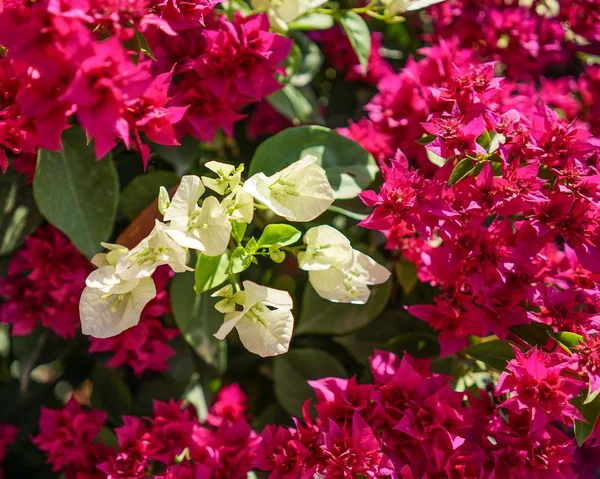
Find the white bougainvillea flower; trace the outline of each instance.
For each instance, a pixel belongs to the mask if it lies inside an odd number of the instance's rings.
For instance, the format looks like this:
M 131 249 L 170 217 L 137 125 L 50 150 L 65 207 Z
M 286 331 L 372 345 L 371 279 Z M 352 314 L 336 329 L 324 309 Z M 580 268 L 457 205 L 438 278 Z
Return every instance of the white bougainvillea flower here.
M 333 190 L 328 180 L 324 169 L 315 164 L 318 158 L 308 155 L 277 173 L 269 177 L 261 173 L 254 175 L 244 183 L 244 190 L 256 199 L 264 204 L 276 214 L 285 218 L 290 221 L 303 222 L 310 221 L 322 214 L 334 201 Z
M 327 2 L 327 0 L 251 0 L 251 4 L 254 9 L 258 9 L 264 11 L 268 14 L 269 18 L 274 25 L 284 31 L 288 29 L 288 24 L 300 17 L 311 10 L 320 6 Z
M 262 286 L 250 281 L 243 281 L 243 310 L 225 313 L 225 321 L 214 336 L 222 340 L 236 327 L 241 341 L 247 350 L 262 357 L 268 357 L 282 354 L 288 351 L 293 329 L 294 319 L 292 314 L 293 300 L 288 292 Z
M 84 289 L 80 298 L 79 311 L 83 334 L 90 335 L 97 338 L 105 338 L 114 336 L 129 328 L 138 324 L 144 307 L 156 296 L 156 288 L 151 277 L 126 281 L 117 277 L 114 267 L 109 265 L 101 268 L 91 274 L 95 276 L 87 284 L 102 284 L 103 288 L 96 288 L 88 285 Z M 104 282 L 101 277 L 105 278 Z
M 99 253 L 93 256 L 91 263 L 98 267 L 109 265 L 115 266 L 119 258 L 124 255 L 128 253 L 129 249 L 124 246 L 116 244 L 101 242 L 102 246 L 110 252 L 106 253 Z
M 333 227 L 326 225 L 322 225 L 309 229 L 305 234 L 303 240 L 307 246 L 305 252 L 298 253 L 298 262 L 301 269 L 308 271 L 329 269 L 331 267 L 345 268 L 351 265 L 354 259 L 353 250 L 350 242 L 343 234 Z
M 392 16 L 403 13 L 413 11 L 419 10 L 444 1 L 445 0 L 384 0 L 383 3 L 385 7 L 385 12 L 387 16 Z
M 241 183 L 241 174 L 243 170 L 243 164 L 236 167 L 232 165 L 215 161 L 211 161 L 203 165 L 218 175 L 218 178 L 215 179 L 207 177 L 202 177 L 202 180 L 205 186 L 210 189 L 223 196 L 228 189 L 228 188 L 232 191 Z
M 230 221 L 242 222 L 250 224 L 254 215 L 254 198 L 244 190 L 243 187 L 238 185 L 223 201 L 222 206 Z
M 162 265 L 169 265 L 175 273 L 193 270 L 187 266 L 187 250 L 181 246 L 168 234 L 166 225 L 156 219 L 154 230 L 134 248 L 126 254 L 120 257 L 116 265 L 116 273 L 122 278 L 126 280 L 137 278 L 138 279 L 151 276 L 158 267 Z
M 178 229 L 185 229 L 190 219 L 196 212 L 198 208 L 198 201 L 205 189 L 199 177 L 194 175 L 187 175 L 182 177 L 180 184 L 172 199 L 169 203 L 164 213 L 164 222 L 169 221 L 171 227 Z M 159 205 L 166 202 L 161 200 L 161 196 L 168 195 L 165 190 L 161 189 L 159 196 Z
M 385 283 L 389 278 L 391 273 L 368 256 L 354 249 L 352 263 L 347 267 L 343 268 L 333 267 L 323 270 L 309 270 L 309 281 L 317 293 L 323 298 L 333 302 L 363 304 L 367 302 L 371 293 L 368 286 Z

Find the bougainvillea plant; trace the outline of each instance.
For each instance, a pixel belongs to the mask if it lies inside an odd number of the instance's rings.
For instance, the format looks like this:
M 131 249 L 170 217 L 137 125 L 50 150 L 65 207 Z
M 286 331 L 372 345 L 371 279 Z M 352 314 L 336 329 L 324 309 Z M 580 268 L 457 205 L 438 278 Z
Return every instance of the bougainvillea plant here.
M 600 0 L 250 0 L 4 0 L 0 10 L 0 478 L 131 479 L 594 479 L 600 474 Z

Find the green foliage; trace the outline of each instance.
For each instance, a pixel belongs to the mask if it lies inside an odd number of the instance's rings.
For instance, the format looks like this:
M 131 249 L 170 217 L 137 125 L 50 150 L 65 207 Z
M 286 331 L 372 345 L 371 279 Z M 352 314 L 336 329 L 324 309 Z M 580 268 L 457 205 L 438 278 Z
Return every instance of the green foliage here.
M 214 306 L 219 298 L 211 298 L 208 292 L 198 295 L 194 291 L 195 280 L 193 272 L 179 273 L 172 279 L 170 288 L 171 304 L 175 320 L 185 340 L 202 360 L 213 367 L 222 374 L 227 368 L 227 349 L 226 342 L 218 340 L 213 336 L 223 321 L 223 315 L 215 310 Z
M 226 252 L 219 256 L 210 256 L 199 254 L 196 264 L 194 273 L 195 281 L 194 289 L 196 294 L 200 294 L 211 289 L 218 287 L 226 281 L 229 275 L 226 273 L 229 263 L 229 257 L 227 252 Z
M 62 133 L 63 149 L 60 153 L 40 149 L 34 181 L 34 197 L 41 214 L 51 223 L 66 234 L 79 250 L 89 258 L 102 249 L 100 242 L 108 240 L 112 231 L 119 194 L 118 176 L 110 156 L 96 162 L 93 144 L 86 144 L 85 134 L 78 128 L 72 128 Z
M 310 334 L 335 334 L 339 335 L 348 333 L 364 326 L 377 317 L 385 308 L 390 297 L 391 289 L 391 280 L 383 284 L 372 287 L 371 295 L 366 304 L 362 305 L 334 303 L 320 297 L 309 284 L 305 287 L 302 303 L 302 312 L 297 326 L 295 330 L 295 335 Z
M 364 19 L 357 13 L 350 11 L 345 11 L 340 16 L 338 20 L 347 36 L 353 49 L 356 54 L 362 69 L 363 74 L 366 75 L 367 71 L 367 66 L 371 49 L 371 37 L 369 28 Z
M 301 126 L 293 128 L 289 128 L 263 142 L 257 149 L 251 161 L 249 175 L 260 172 L 271 175 L 307 155 L 313 155 L 317 157 L 319 165 L 325 169 L 328 179 L 332 186 L 336 199 L 349 199 L 355 197 L 373 181 L 378 169 L 371 155 L 356 143 L 327 128 L 318 126 Z
M 600 396 L 596 395 L 591 402 L 587 402 L 587 394 L 585 393 L 576 399 L 576 405 L 581 412 L 585 419 L 585 421 L 577 420 L 574 421 L 574 431 L 576 440 L 578 445 L 582 446 L 591 434 L 593 431 L 600 415 Z
M 497 340 L 491 340 L 476 344 L 465 349 L 463 352 L 495 369 L 501 370 L 505 369 L 507 362 L 514 358 L 514 351 L 508 342 Z
M 16 250 L 24 241 L 25 237 L 34 232 L 41 222 L 42 218 L 35 204 L 31 190 L 26 184 L 25 178 L 9 169 L 6 174 L 0 174 L 0 256 L 9 254 Z
M 159 188 L 163 186 L 167 189 L 178 184 L 181 178 L 176 173 L 165 171 L 152 171 L 136 177 L 122 190 L 119 202 L 119 208 L 129 220 L 135 219 L 158 195 Z
M 267 225 L 258 241 L 258 248 L 267 248 L 275 245 L 284 246 L 290 245 L 296 242 L 300 239 L 301 233 L 299 230 L 292 226 L 287 224 L 271 224 Z

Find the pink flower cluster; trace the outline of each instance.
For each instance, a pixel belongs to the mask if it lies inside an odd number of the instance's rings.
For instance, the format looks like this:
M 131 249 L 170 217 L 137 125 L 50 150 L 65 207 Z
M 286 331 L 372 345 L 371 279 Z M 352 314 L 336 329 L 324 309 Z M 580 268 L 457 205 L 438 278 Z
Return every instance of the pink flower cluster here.
M 209 412 L 208 422 L 200 424 L 193 407 L 184 407 L 181 403 L 172 400 L 167 403 L 154 401 L 152 418 L 123 417 L 123 425 L 115 430 L 118 440 L 118 452 L 94 440 L 107 419 L 103 411 L 84 411 L 72 398 L 63 410 L 42 409 L 40 420 L 40 433 L 31 440 L 48 455 L 48 461 L 55 471 L 64 470 L 67 479 L 139 479 L 150 477 L 165 479 L 191 479 L 195 478 L 228 479 L 243 479 L 252 467 L 260 437 L 252 430 L 244 418 L 246 397 L 235 383 L 222 388 Z
M 7 1 L 0 8 L 0 44 L 8 51 L 0 61 L 0 84 L 2 88 L 0 107 L 0 168 L 6 170 L 8 162 L 7 154 L 34 153 L 37 148 L 56 150 L 60 147 L 60 134 L 67 126 L 67 119 L 73 114 L 95 143 L 96 157 L 102 158 L 121 140 L 125 146 L 140 151 L 145 167 L 150 153 L 144 138 L 168 146 L 178 145 L 178 138 L 188 133 L 204 141 L 211 141 L 219 127 L 231 136 L 233 123 L 244 116 L 239 112 L 244 105 L 259 100 L 281 87 L 274 76 L 283 72 L 280 62 L 290 53 L 291 41 L 270 32 L 268 20 L 263 14 L 245 17 L 237 14 L 230 23 L 225 16 L 211 14 L 216 3 L 211 0 L 182 1 L 178 0 L 85 0 L 73 3 L 62 0 L 45 0 L 37 2 Z M 156 55 L 157 61 L 151 61 L 140 51 L 149 48 Z
M 360 197 L 375 210 L 361 225 L 386 233 L 390 249 L 400 249 L 406 257 L 417 264 L 419 279 L 441 289 L 434 305 L 410 306 L 409 311 L 439 330 L 443 355 L 452 354 L 465 346 L 468 335 L 483 336 L 492 333 L 506 339 L 512 326 L 534 322 L 546 323 L 556 330 L 588 334 L 598 333 L 596 308 L 600 297 L 595 281 L 600 269 L 598 260 L 600 199 L 597 153 L 600 141 L 588 132 L 585 124 L 561 118 L 543 102 L 544 91 L 561 87 L 559 82 L 546 80 L 540 93 L 494 76 L 494 64 L 478 62 L 472 52 L 444 42 L 423 51 L 425 59 L 410 62 L 401 73 L 383 78 L 379 84 L 380 91 L 366 107 L 369 116 L 346 131 L 378 156 L 385 182 L 379 192 L 366 191 Z M 407 157 L 419 167 L 413 169 Z
M 71 398 L 65 407 L 59 411 L 42 407 L 39 423 L 40 432 L 32 438 L 32 442 L 41 450 L 47 454 L 47 463 L 51 465 L 53 471 L 64 471 L 65 479 L 105 479 L 105 475 L 97 469 L 97 465 L 106 457 L 113 453 L 113 449 L 96 440 L 108 417 L 105 412 L 97 410 L 86 411 L 79 405 L 75 399 Z
M 506 75 L 512 78 L 527 76 L 537 77 L 550 69 L 565 68 L 574 60 L 578 41 L 581 45 L 581 37 L 589 42 L 600 41 L 600 3 L 596 0 L 568 0 L 550 3 L 536 0 L 526 3 L 515 0 L 448 0 L 430 8 L 429 13 L 434 18 L 432 39 L 457 39 L 462 47 L 473 48 L 482 59 L 500 61 L 506 68 Z M 580 37 L 577 42 L 576 35 Z
M 463 393 L 452 391 L 449 377 L 431 372 L 429 360 L 415 360 L 406 354 L 402 360 L 391 353 L 376 351 L 370 362 L 374 383 L 358 384 L 356 379 L 326 378 L 310 382 L 316 394 L 316 419 L 311 418 L 308 400 L 305 405 L 303 421 L 293 418 L 294 427 L 267 425 L 260 435 L 251 430 L 245 418 L 245 395 L 236 384 L 223 386 L 210 410 L 205 424 L 198 420 L 193 409 L 175 401 L 154 403 L 154 416 L 149 418 L 123 417 L 124 425 L 116 429 L 119 446 L 117 453 L 94 441 L 106 418 L 103 412 L 86 412 L 72 399 L 63 411 L 43 410 L 40 422 L 41 433 L 33 438 L 34 443 L 48 454 L 48 461 L 55 470 L 65 469 L 67 478 L 141 479 L 150 475 L 163 479 L 243 479 L 252 468 L 267 471 L 269 479 L 355 479 L 359 477 L 401 479 L 516 479 L 522 477 L 541 479 L 575 479 L 593 473 L 586 456 L 596 449 L 581 449 L 576 460 L 574 440 L 564 433 L 564 426 L 580 415 L 568 402 L 583 388 L 583 383 L 568 376 L 578 360 L 560 352 L 547 354 L 533 348 L 523 354 L 519 351 L 495 387 Z
M 263 432 L 256 465 L 260 469 L 270 471 L 269 479 L 300 479 L 323 477 L 334 479 L 355 478 L 358 474 L 370 478 L 385 477 L 407 479 L 428 478 L 511 479 L 521 477 L 548 479 L 577 477 L 573 457 L 574 441 L 561 431 L 560 425 L 577 415 L 573 408 L 557 409 L 557 405 L 566 405 L 581 388 L 581 383 L 561 375 L 561 369 L 570 363 L 569 356 L 560 354 L 544 355 L 535 349 L 525 354 L 518 354 L 502 377 L 494 393 L 490 390 L 467 394 L 467 403 L 463 402 L 463 394 L 450 390 L 449 378 L 430 372 L 428 361 L 417 361 L 407 356 L 401 360 L 392 354 L 379 351 L 370 359 L 374 384 L 357 384 L 355 379 L 327 378 L 310 382 L 317 396 L 317 420 L 311 420 L 306 406 L 305 425 L 296 420 L 293 428 L 267 426 Z M 502 402 L 503 395 L 509 392 L 517 393 L 513 398 Z
M 113 352 L 115 354 L 107 361 L 106 366 L 117 368 L 128 364 L 138 376 L 147 371 L 164 371 L 168 369 L 167 359 L 174 355 L 175 351 L 167 345 L 167 341 L 179 335 L 179 330 L 174 328 L 165 328 L 160 320 L 162 316 L 171 312 L 169 293 L 166 288 L 169 280 L 173 273 L 167 266 L 157 269 L 153 276 L 157 292 L 156 296 L 143 310 L 140 321 L 137 325 L 124 331 L 118 335 L 110 338 L 90 338 L 91 342 L 89 349 L 91 353 Z
M 0 322 L 12 325 L 11 331 L 12 335 L 27 335 L 39 324 L 63 338 L 72 338 L 79 327 L 79 298 L 85 285 L 85 280 L 92 268 L 89 262 L 73 245 L 65 235 L 51 225 L 40 227 L 33 235 L 26 239 L 24 247 L 13 255 L 8 270 L 8 276 L 0 280 L 0 296 L 6 301 L 0 304 Z

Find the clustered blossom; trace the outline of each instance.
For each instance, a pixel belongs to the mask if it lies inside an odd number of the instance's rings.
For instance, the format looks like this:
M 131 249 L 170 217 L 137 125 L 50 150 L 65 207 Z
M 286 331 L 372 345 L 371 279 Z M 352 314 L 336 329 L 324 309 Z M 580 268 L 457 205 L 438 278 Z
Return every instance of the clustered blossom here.
M 9 265 L 7 276 L 0 281 L 0 295 L 5 301 L 0 304 L 0 322 L 11 324 L 11 335 L 27 335 L 39 324 L 63 338 L 72 338 L 79 327 L 78 301 L 85 283 L 85 279 L 91 270 L 91 266 L 87 260 L 75 247 L 65 235 L 52 226 L 48 225 L 39 228 L 35 233 L 27 238 L 23 248 L 15 253 Z
M 149 477 L 176 478 L 242 479 L 252 469 L 267 471 L 269 479 L 293 479 L 316 478 L 341 479 L 363 477 L 401 479 L 460 478 L 479 479 L 533 477 L 540 479 L 574 479 L 586 471 L 584 458 L 574 459 L 575 443 L 561 429 L 572 414 L 556 407 L 556 400 L 570 401 L 581 384 L 559 371 L 574 360 L 560 351 L 544 356 L 533 348 L 512 361 L 496 387 L 464 393 L 453 391 L 448 377 L 431 372 L 429 360 L 416 360 L 407 355 L 402 358 L 377 350 L 370 361 L 373 383 L 359 384 L 355 379 L 325 378 L 309 382 L 316 394 L 316 418 L 311 417 L 308 400 L 304 407 L 302 419 L 293 419 L 293 427 L 267 425 L 259 435 L 251 429 L 246 420 L 246 397 L 237 384 L 230 384 L 220 390 L 205 422 L 197 418 L 194 408 L 173 400 L 167 403 L 155 401 L 153 418 L 123 416 L 123 426 L 116 429 L 118 448 L 117 452 L 93 441 L 106 418 L 105 413 L 94 411 L 86 412 L 72 399 L 63 410 L 43 410 L 40 425 L 41 432 L 32 441 L 47 454 L 54 470 L 64 469 L 68 477 L 126 479 Z M 92 456 L 98 462 L 95 473 L 89 466 Z M 510 391 L 515 394 L 507 400 L 505 394 Z
M 86 411 L 72 397 L 63 409 L 57 410 L 42 407 L 39 423 L 39 432 L 36 436 L 32 437 L 32 441 L 39 449 L 47 454 L 47 463 L 51 465 L 53 471 L 64 471 L 66 479 L 105 479 L 105 475 L 97 469 L 97 465 L 106 457 L 114 452 L 111 448 L 97 440 L 98 434 L 106 422 L 107 416 L 105 412 L 97 410 Z
M 89 137 L 94 139 L 97 159 L 103 157 L 120 142 L 140 152 L 143 162 L 147 167 L 150 151 L 146 140 L 168 146 L 177 146 L 181 137 L 188 134 L 204 141 L 211 141 L 219 127 L 231 136 L 234 123 L 244 117 L 240 110 L 247 104 L 257 102 L 281 87 L 275 76 L 283 72 L 280 64 L 290 51 L 291 41 L 270 31 L 267 15 L 242 16 L 239 12 L 230 22 L 225 16 L 211 13 L 217 4 L 211 0 L 188 1 L 172 0 L 140 0 L 124 2 L 113 0 L 86 0 L 75 3 L 58 0 L 44 0 L 39 2 L 5 2 L 0 9 L 0 44 L 7 52 L 0 60 L 0 169 L 6 171 L 9 156 L 14 156 L 19 170 L 24 170 L 20 157 L 33 154 L 39 149 L 59 150 L 61 132 L 68 127 L 69 116 L 75 115 Z M 148 48 L 147 54 L 156 56 L 157 61 L 150 60 L 143 51 Z
M 67 479 L 140 479 L 151 476 L 162 479 L 206 478 L 225 479 L 243 479 L 252 468 L 260 438 L 250 427 L 245 418 L 245 408 L 246 396 L 235 383 L 221 388 L 215 403 L 209 409 L 209 420 L 205 423 L 199 421 L 194 408 L 173 400 L 166 402 L 155 401 L 153 405 L 153 417 L 143 418 L 123 416 L 123 426 L 115 429 L 118 441 L 118 451 L 95 440 L 106 419 L 106 413 L 94 410 L 86 411 L 72 398 L 62 410 L 42 409 L 40 420 L 40 433 L 32 438 L 37 447 L 47 454 L 47 461 L 55 471 L 64 470 Z

